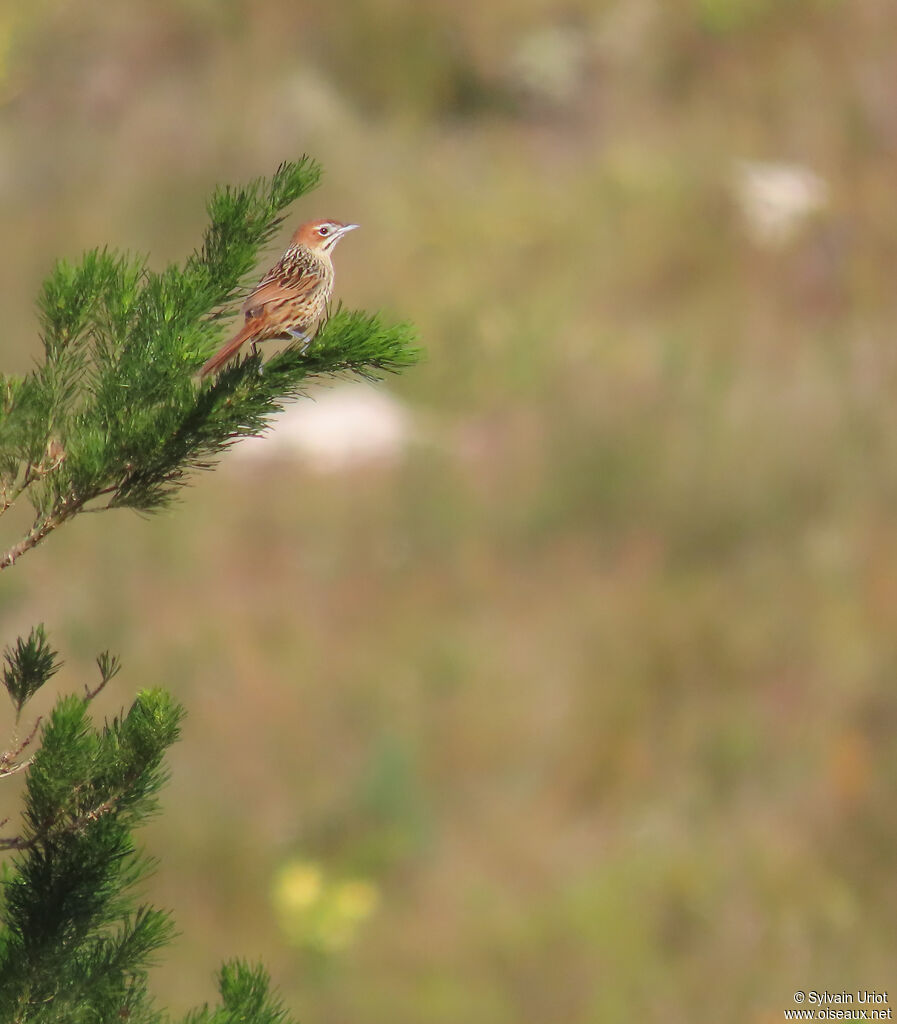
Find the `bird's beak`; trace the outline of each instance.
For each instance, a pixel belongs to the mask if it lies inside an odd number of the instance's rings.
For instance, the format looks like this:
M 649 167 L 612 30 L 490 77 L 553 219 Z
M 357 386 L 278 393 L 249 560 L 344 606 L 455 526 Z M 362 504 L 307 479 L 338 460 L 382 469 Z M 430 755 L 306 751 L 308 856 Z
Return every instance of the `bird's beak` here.
M 339 230 L 339 235 L 342 236 L 342 235 L 358 228 L 361 225 L 355 224 L 349 224 L 347 225 L 343 225 Z

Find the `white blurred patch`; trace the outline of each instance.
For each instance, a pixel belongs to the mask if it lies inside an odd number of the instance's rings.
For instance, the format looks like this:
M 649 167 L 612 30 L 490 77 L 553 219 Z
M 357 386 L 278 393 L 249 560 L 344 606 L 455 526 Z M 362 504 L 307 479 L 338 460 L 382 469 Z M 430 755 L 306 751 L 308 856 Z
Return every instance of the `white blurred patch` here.
M 383 389 L 356 382 L 329 389 L 316 390 L 310 397 L 297 399 L 272 420 L 272 426 L 263 436 L 242 441 L 235 446 L 231 459 L 256 462 L 290 459 L 306 462 L 319 471 L 332 472 L 368 465 L 393 462 L 403 454 L 412 439 L 411 414 L 400 402 Z
M 735 168 L 733 187 L 748 232 L 758 244 L 772 246 L 781 245 L 793 237 L 806 219 L 826 206 L 829 199 L 829 189 L 825 180 L 809 169 L 797 164 L 773 162 L 739 161 Z
M 574 101 L 582 87 L 586 74 L 588 59 L 588 43 L 585 34 L 573 26 L 553 25 L 534 30 L 520 38 L 508 62 L 507 74 L 512 88 L 534 104 L 552 107 L 564 106 Z

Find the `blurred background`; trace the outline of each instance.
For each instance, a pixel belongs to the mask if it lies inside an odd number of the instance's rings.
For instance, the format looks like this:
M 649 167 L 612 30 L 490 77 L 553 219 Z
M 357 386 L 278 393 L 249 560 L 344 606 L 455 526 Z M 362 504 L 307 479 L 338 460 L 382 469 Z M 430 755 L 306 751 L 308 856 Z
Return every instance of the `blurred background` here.
M 428 361 L 385 386 L 338 385 L 297 406 L 270 439 L 236 448 L 165 517 L 82 516 L 2 577 L 2 643 L 42 620 L 67 661 L 58 685 L 70 691 L 92 676 L 94 655 L 110 647 L 126 666 L 99 712 L 114 713 L 142 686 L 167 686 L 190 712 L 157 820 L 141 836 L 160 864 L 146 895 L 175 912 L 181 936 L 151 979 L 161 1003 L 178 1012 L 213 996 L 212 972 L 229 955 L 265 960 L 288 1006 L 307 1024 L 779 1021 L 795 989 L 889 988 L 896 956 L 897 728 L 897 287 L 897 8 L 887 0 L 417 0 L 138 0 L 6 2 L 0 9 L 0 351 L 5 372 L 26 372 L 40 351 L 33 299 L 53 260 L 102 244 L 145 254 L 157 270 L 200 244 L 205 198 L 217 183 L 245 181 L 307 151 L 325 165 L 325 180 L 289 217 L 331 216 L 363 224 L 336 255 L 341 300 L 417 323 Z

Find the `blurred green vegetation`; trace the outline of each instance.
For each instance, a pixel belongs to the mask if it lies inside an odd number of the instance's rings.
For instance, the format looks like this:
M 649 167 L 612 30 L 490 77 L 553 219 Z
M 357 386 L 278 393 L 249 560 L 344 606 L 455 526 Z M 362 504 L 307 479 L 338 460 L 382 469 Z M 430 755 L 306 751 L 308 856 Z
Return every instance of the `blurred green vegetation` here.
M 0 601 L 5 637 L 46 620 L 74 670 L 106 646 L 120 652 L 136 686 L 169 686 L 190 711 L 149 847 L 161 860 L 152 900 L 175 909 L 182 937 L 154 982 L 173 1010 L 209 997 L 211 966 L 229 955 L 266 959 L 289 1004 L 307 1022 L 418 1022 L 777 1021 L 795 989 L 887 988 L 894 964 L 897 726 L 897 446 L 895 92 L 897 9 L 878 0 L 495 2 L 359 0 L 331 6 L 269 0 L 43 3 L 3 13 L 0 203 L 7 243 L 0 255 L 4 370 L 22 371 L 38 351 L 32 297 L 53 260 L 102 243 L 146 253 L 155 266 L 192 250 L 204 220 L 203 197 L 215 182 L 246 179 L 306 150 L 325 164 L 326 182 L 296 213 L 356 220 L 364 226 L 338 253 L 338 294 L 352 306 L 389 309 L 418 323 L 429 362 L 388 386 L 413 410 L 421 437 L 398 463 L 325 475 L 293 463 L 227 463 L 165 518 L 85 517 L 3 576 Z M 327 885 L 360 878 L 378 895 L 369 915 L 321 968 L 312 919 L 290 936 L 271 888 L 291 865 L 313 866 Z M 825 201 L 776 240 L 758 235 L 744 203 L 743 161 L 805 167 L 825 183 Z

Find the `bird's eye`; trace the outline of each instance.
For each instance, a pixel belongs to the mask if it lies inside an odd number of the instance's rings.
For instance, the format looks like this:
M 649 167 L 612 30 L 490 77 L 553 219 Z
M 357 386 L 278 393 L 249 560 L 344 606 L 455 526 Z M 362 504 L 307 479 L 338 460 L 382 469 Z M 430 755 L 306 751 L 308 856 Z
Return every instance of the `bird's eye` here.
M 324 225 L 318 228 L 318 232 L 322 237 L 326 237 L 330 232 L 330 228 L 328 225 Z

